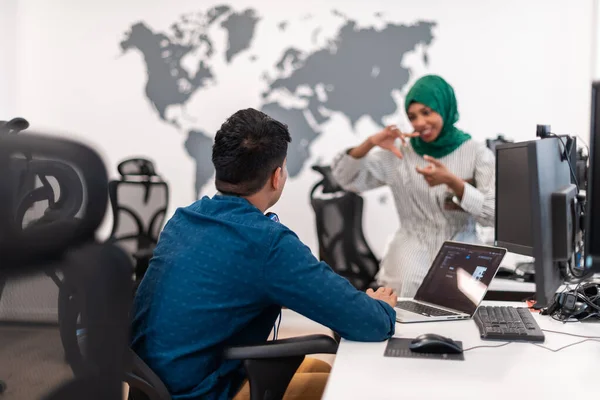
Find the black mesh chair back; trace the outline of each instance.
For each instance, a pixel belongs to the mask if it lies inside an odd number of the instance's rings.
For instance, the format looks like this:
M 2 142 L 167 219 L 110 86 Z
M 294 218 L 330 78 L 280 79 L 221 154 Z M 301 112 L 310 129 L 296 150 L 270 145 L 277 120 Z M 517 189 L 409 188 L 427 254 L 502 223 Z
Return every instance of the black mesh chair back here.
M 132 256 L 136 263 L 135 272 L 135 279 L 138 283 L 144 274 L 164 223 L 169 200 L 169 193 L 168 184 L 157 174 L 153 164 L 150 160 L 139 158 L 133 158 L 121 162 L 118 166 L 120 179 L 109 182 L 109 193 L 113 214 L 113 228 L 108 242 L 116 243 Z
M 499 145 L 507 143 L 511 143 L 514 141 L 506 139 L 504 135 L 500 134 L 494 139 L 486 139 L 486 145 L 495 155 L 496 151 L 496 147 Z
M 104 165 L 97 153 L 85 145 L 45 134 L 28 133 L 16 135 L 0 135 L 0 253 L 2 257 L 0 276 L 6 279 L 23 278 L 41 271 L 61 271 L 65 287 L 77 288 L 81 313 L 85 315 L 85 326 L 87 333 L 86 351 L 89 367 L 85 374 L 75 377 L 63 373 L 58 381 L 57 370 L 67 367 L 63 358 L 48 371 L 44 371 L 45 379 L 38 375 L 34 384 L 27 388 L 17 387 L 8 380 L 7 395 L 14 394 L 16 398 L 63 399 L 67 398 L 118 399 L 122 397 L 122 379 L 128 355 L 129 315 L 132 282 L 130 276 L 131 264 L 126 254 L 119 248 L 96 241 L 96 231 L 103 220 L 107 204 L 107 177 Z M 22 369 L 34 370 L 48 361 L 44 358 L 19 364 L 19 359 L 14 360 L 11 373 L 12 382 Z M 31 180 L 20 178 L 35 175 L 33 186 L 24 188 L 23 184 Z M 50 337 L 42 337 L 37 346 L 52 342 Z M 49 380 L 50 387 L 41 386 L 39 380 Z M 45 203 L 37 213 L 32 210 Z M 16 343 L 21 339 L 12 337 L 12 341 Z M 11 346 L 4 342 L 3 350 Z M 47 392 L 32 394 L 35 390 Z
M 362 197 L 356 193 L 345 191 L 338 185 L 332 175 L 330 167 L 326 166 L 313 166 L 312 169 L 322 174 L 324 178 L 312 188 L 310 195 L 311 204 L 315 214 L 320 259 L 330 265 L 335 272 L 349 280 L 351 284 L 360 290 L 365 290 L 373 285 L 374 278 L 379 269 L 379 261 L 372 251 L 364 235 L 362 224 L 364 201 Z
M 104 164 L 94 165 L 90 160 L 90 176 L 85 176 L 76 166 L 76 162 L 86 163 L 77 155 L 62 156 L 63 146 L 75 151 L 80 148 L 74 144 L 52 140 L 45 141 L 41 135 L 20 134 L 0 136 L 2 164 L 3 176 L 1 180 L 4 187 L 0 195 L 0 219 L 4 228 L 0 232 L 0 253 L 7 264 L 28 265 L 34 267 L 45 259 L 51 259 L 74 246 L 94 239 L 96 229 L 102 220 L 104 213 L 100 208 L 107 204 L 106 187 L 88 186 L 84 197 L 83 188 L 87 179 L 97 179 L 95 174 L 103 172 Z M 40 202 L 45 202 L 44 211 L 35 215 L 26 215 Z M 46 153 L 58 152 L 60 156 L 54 157 L 37 154 L 40 150 L 34 146 L 44 146 Z M 24 187 L 27 181 L 32 182 L 37 178 L 41 180 L 43 184 Z M 86 218 L 73 218 L 78 213 Z M 96 202 L 88 196 L 97 196 Z M 50 182 L 49 176 L 54 178 L 54 182 Z M 91 168 L 103 168 L 97 170 Z

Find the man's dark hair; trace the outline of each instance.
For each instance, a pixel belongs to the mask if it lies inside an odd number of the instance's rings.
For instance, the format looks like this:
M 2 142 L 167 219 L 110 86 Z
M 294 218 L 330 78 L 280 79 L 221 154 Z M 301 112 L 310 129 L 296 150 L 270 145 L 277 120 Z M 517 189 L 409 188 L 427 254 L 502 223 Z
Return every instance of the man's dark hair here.
M 237 111 L 224 122 L 216 134 L 212 152 L 212 159 L 216 172 L 216 189 L 223 193 L 249 196 L 259 191 L 265 184 L 270 176 L 278 167 L 282 167 L 287 153 L 288 144 L 292 140 L 286 125 L 271 118 L 262 112 L 251 108 Z

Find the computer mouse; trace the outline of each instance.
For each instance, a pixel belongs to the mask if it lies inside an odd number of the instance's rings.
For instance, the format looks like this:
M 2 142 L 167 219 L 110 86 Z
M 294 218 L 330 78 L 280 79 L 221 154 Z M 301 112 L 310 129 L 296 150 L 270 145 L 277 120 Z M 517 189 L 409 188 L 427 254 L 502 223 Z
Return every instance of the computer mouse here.
M 423 334 L 412 340 L 409 345 L 409 349 L 414 352 L 423 353 L 446 354 L 457 354 L 463 352 L 462 348 L 453 340 L 437 334 Z

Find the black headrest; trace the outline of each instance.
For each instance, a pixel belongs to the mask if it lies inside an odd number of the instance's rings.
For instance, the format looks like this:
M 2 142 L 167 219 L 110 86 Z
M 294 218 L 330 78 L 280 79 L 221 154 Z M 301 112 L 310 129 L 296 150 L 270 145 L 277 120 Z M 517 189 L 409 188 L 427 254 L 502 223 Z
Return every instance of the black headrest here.
M 322 174 L 324 179 L 320 183 L 322 186 L 322 193 L 333 193 L 345 190 L 337 183 L 337 182 L 333 176 L 330 166 L 325 166 L 313 165 L 312 169 Z
M 123 178 L 127 176 L 142 176 L 147 177 L 158 176 L 155 170 L 153 162 L 147 159 L 143 158 L 130 158 L 132 159 L 127 159 L 119 163 L 117 168 L 119 173 Z
M 107 174 L 103 161 L 95 150 L 80 143 L 46 134 L 27 133 L 18 135 L 0 135 L 0 252 L 2 259 L 0 266 L 0 275 L 17 274 L 36 263 L 48 263 L 57 255 L 75 246 L 94 239 L 96 231 L 103 220 L 107 205 Z M 61 160 L 77 169 L 85 188 L 84 203 L 83 207 L 85 211 L 81 218 L 68 220 L 47 224 L 32 224 L 24 229 L 15 222 L 15 213 L 17 209 L 15 202 L 15 192 L 19 190 L 14 179 L 4 172 L 10 170 L 10 163 L 16 154 L 31 154 L 34 159 L 50 159 Z

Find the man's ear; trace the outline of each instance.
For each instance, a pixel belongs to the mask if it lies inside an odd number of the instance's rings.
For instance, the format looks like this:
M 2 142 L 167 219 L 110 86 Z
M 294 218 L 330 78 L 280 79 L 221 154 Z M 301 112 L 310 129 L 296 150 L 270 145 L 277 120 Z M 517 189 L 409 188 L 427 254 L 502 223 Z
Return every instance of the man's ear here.
M 271 179 L 272 188 L 277 191 L 282 183 L 283 172 L 281 167 L 278 167 L 273 173 Z

